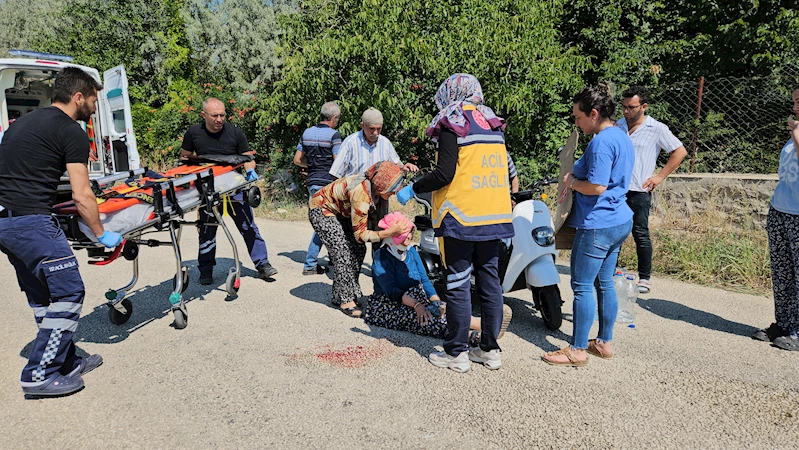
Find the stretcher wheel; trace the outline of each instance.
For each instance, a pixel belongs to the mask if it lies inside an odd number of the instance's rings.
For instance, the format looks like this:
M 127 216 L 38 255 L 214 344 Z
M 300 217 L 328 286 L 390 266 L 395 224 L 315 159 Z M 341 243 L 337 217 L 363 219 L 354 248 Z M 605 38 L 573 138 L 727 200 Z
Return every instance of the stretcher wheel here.
M 249 205 L 254 208 L 258 207 L 261 204 L 262 198 L 260 189 L 256 186 L 252 186 L 246 193 L 246 200 Z
M 237 282 L 236 272 L 234 268 L 228 275 L 226 281 L 226 289 L 227 293 L 231 296 L 236 296 L 239 289 L 240 283 L 241 282 Z
M 181 268 L 182 278 L 182 288 L 181 293 L 185 292 L 187 289 L 189 285 L 189 280 L 188 268 L 184 266 Z M 173 279 L 173 292 L 175 289 L 177 284 L 176 280 L 177 280 L 175 276 Z
M 122 251 L 122 254 L 125 259 L 130 261 L 134 260 L 138 257 L 139 251 L 139 247 L 137 243 L 126 240 L 125 244 Z
M 187 312 L 180 308 L 173 309 L 174 319 L 174 327 L 177 329 L 185 329 L 187 326 L 188 317 Z
M 109 319 L 113 324 L 118 325 L 122 325 L 128 321 L 132 314 L 132 302 L 128 299 L 123 299 L 121 302 L 122 307 L 126 310 L 126 314 L 119 311 L 113 306 L 109 304 Z

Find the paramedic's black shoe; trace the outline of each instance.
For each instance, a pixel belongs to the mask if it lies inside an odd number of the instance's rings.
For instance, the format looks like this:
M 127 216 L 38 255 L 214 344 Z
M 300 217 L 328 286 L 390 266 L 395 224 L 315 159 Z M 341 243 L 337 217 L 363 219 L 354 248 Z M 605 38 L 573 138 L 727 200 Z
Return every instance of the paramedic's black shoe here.
M 89 372 L 95 369 L 103 364 L 102 356 L 98 354 L 94 354 L 81 358 L 78 363 L 68 375 L 69 376 L 73 376 L 77 374 L 84 375 Z
M 271 264 L 267 262 L 258 267 L 258 271 L 259 277 L 265 280 L 270 279 L 279 272 L 274 268 Z
M 198 282 L 202 285 L 211 285 L 213 282 L 213 272 L 201 272 L 200 275 Z
M 56 372 L 47 380 L 31 387 L 31 383 L 24 383 L 27 385 L 22 387 L 23 392 L 27 398 L 32 399 L 44 397 L 55 397 L 64 396 L 83 390 L 84 384 L 82 377 L 78 374 L 67 376 Z

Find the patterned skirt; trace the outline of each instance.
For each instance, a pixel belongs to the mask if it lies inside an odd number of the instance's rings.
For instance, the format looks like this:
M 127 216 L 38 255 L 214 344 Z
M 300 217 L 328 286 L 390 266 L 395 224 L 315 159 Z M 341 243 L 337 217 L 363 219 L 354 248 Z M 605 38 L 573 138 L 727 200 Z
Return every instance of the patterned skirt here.
M 446 316 L 436 317 L 427 325 L 419 325 L 416 311 L 410 307 L 394 301 L 384 294 L 374 294 L 369 297 L 368 305 L 364 310 L 364 320 L 366 324 L 395 330 L 404 331 L 425 336 L 430 336 L 443 339 L 446 335 L 447 329 Z M 422 303 L 426 307 L 430 302 L 427 297 L 423 287 L 420 283 L 406 292 L 409 296 Z

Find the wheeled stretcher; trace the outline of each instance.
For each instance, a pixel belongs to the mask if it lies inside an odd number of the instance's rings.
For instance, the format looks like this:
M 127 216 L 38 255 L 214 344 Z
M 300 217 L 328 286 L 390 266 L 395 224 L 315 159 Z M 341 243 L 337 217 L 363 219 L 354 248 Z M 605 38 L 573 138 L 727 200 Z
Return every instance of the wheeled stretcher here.
M 80 217 L 73 201 L 55 205 L 55 215 L 74 249 L 86 249 L 91 259 L 90 264 L 107 265 L 121 256 L 133 262 L 133 277 L 127 285 L 118 289 L 109 289 L 105 295 L 109 309 L 109 318 L 113 324 L 123 324 L 130 318 L 133 308 L 132 302 L 126 298 L 136 284 L 139 274 L 139 248 L 171 245 L 175 253 L 176 271 L 169 300 L 174 317 L 174 326 L 179 329 L 187 327 L 188 314 L 183 294 L 189 283 L 188 268 L 183 264 L 180 247 L 181 229 L 185 225 L 199 226 L 199 221 L 186 221 L 183 215 L 203 208 L 213 220 L 202 225 L 221 227 L 232 247 L 235 265 L 230 270 L 226 279 L 226 292 L 235 297 L 240 286 L 241 266 L 236 244 L 219 211 L 219 206 L 226 201 L 232 201 L 233 194 L 244 193 L 244 201 L 255 207 L 261 202 L 260 190 L 237 171 L 241 165 L 224 165 L 205 164 L 193 166 L 181 166 L 161 174 L 155 174 L 144 168 L 92 180 L 92 185 L 99 200 L 100 217 L 105 230 L 117 232 L 124 237 L 121 245 L 109 252 L 99 242 Z M 145 239 L 144 235 L 158 232 L 169 232 L 170 241 Z M 123 180 L 127 182 L 113 186 Z

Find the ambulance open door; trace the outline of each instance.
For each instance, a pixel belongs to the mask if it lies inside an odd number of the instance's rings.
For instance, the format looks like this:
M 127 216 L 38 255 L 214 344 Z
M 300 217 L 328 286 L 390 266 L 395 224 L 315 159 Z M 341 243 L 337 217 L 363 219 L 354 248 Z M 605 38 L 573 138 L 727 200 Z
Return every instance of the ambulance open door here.
M 104 88 L 101 92 L 101 98 L 105 105 L 108 112 L 108 126 L 102 127 L 102 132 L 110 144 L 110 148 L 116 172 L 135 169 L 140 167 L 140 161 L 133 129 L 131 109 L 128 91 L 128 83 L 124 66 L 120 65 L 104 72 L 103 76 Z

